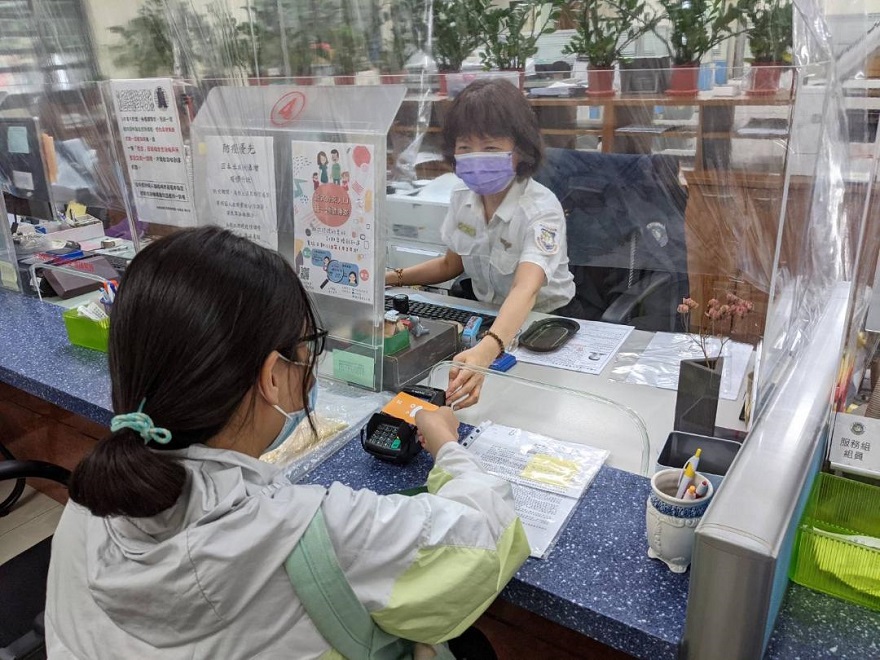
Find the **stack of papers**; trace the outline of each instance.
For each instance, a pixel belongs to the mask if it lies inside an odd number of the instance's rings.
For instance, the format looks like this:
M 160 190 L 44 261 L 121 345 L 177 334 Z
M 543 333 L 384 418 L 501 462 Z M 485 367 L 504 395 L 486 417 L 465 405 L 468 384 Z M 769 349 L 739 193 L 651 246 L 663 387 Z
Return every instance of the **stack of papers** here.
M 486 471 L 511 483 L 517 513 L 520 517 L 530 544 L 532 557 L 543 558 L 547 556 L 575 507 L 607 458 L 610 452 L 584 445 L 560 441 L 511 427 L 485 422 L 461 443 L 475 453 Z

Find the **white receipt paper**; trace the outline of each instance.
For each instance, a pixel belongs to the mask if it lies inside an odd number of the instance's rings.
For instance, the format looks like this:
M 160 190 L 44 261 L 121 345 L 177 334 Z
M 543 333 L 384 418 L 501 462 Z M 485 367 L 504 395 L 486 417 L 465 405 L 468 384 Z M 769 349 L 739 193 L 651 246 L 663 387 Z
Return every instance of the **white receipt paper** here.
M 680 365 L 681 361 L 687 359 L 698 359 L 704 357 L 702 350 L 691 335 L 679 333 L 675 334 L 658 332 L 652 339 L 627 377 L 626 383 L 644 384 L 665 389 L 677 389 Z M 753 346 L 737 342 L 729 341 L 724 344 L 722 354 L 724 358 L 720 391 L 721 399 L 736 400 L 749 363 Z M 716 338 L 709 338 L 709 354 L 712 358 L 718 355 L 720 341 Z
M 593 321 L 578 320 L 581 329 L 560 349 L 546 353 L 533 352 L 521 347 L 514 352 L 519 361 L 597 375 L 601 373 L 609 362 L 613 358 L 632 331 L 634 327 Z
M 531 549 L 531 557 L 545 558 L 578 502 L 610 453 L 585 445 L 561 441 L 518 429 L 486 422 L 478 427 L 463 443 L 476 455 L 487 472 L 505 479 L 511 483 L 517 513 L 521 518 Z

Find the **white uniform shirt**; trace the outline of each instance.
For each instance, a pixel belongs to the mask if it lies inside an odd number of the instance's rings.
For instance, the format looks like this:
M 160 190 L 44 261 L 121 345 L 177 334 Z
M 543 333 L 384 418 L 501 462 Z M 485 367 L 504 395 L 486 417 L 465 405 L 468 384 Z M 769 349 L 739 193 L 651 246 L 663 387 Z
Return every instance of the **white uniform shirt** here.
M 461 256 L 465 272 L 472 280 L 474 292 L 479 301 L 501 305 L 511 289 L 516 269 L 521 262 L 535 263 L 545 271 L 545 284 L 538 293 L 534 311 L 549 313 L 567 304 L 575 295 L 575 286 L 568 265 L 565 217 L 560 202 L 549 189 L 531 179 L 514 182 L 503 201 L 491 219 L 486 223 L 481 197 L 461 183 L 452 190 L 449 210 L 440 231 L 443 240 L 450 250 Z

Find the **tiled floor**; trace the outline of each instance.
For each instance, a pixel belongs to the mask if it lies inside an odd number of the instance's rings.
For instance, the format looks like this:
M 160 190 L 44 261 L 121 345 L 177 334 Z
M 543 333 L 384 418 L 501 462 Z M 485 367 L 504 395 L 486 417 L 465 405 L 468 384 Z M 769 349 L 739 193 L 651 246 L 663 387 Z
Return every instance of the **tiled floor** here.
M 62 504 L 27 485 L 24 493 L 9 515 L 0 518 L 0 564 L 1 564 L 53 534 L 63 509 Z M 5 483 L 0 486 L 0 500 L 4 499 L 11 489 L 10 483 Z

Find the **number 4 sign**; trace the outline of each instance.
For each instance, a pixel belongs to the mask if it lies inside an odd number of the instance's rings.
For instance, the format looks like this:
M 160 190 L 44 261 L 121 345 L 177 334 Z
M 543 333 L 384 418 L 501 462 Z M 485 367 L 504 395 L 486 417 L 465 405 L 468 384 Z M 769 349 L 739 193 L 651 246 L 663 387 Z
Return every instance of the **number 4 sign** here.
M 272 124 L 279 127 L 288 125 L 294 122 L 302 113 L 306 106 L 306 97 L 302 92 L 294 91 L 283 95 L 278 100 L 273 107 L 270 116 L 270 120 Z

